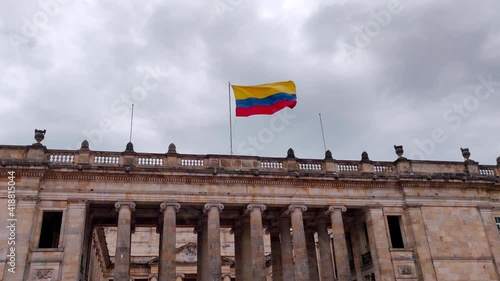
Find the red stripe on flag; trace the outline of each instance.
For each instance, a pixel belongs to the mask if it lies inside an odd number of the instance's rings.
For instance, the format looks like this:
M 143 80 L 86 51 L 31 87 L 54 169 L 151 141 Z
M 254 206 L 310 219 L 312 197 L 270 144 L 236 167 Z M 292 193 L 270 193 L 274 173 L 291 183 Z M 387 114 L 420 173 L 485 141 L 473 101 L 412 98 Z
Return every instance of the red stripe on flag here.
M 255 106 L 247 108 L 236 108 L 236 116 L 239 117 L 247 117 L 253 115 L 271 115 L 282 109 L 286 107 L 293 108 L 294 108 L 297 102 L 295 101 L 288 101 L 284 100 L 286 101 L 281 101 L 274 104 L 270 106 Z

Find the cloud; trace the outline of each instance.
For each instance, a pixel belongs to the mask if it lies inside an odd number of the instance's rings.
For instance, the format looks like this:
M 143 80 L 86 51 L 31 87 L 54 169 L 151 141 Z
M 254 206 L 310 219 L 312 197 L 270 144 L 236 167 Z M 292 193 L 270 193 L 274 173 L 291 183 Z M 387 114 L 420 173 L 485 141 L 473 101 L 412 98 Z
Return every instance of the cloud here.
M 78 148 L 83 138 L 91 139 L 91 149 L 121 151 L 129 139 L 130 107 L 134 103 L 134 143 L 136 151 L 165 153 L 170 142 L 176 143 L 179 153 L 229 154 L 228 83 L 247 85 L 294 79 L 297 85 L 298 105 L 291 111 L 296 117 L 256 152 L 262 156 L 285 156 L 288 148 L 293 147 L 300 158 L 323 158 L 324 154 L 318 115 L 322 113 L 327 145 L 337 159 L 358 159 L 365 149 L 374 160 L 395 160 L 393 144 L 403 144 L 408 154 L 418 148 L 418 142 L 428 138 L 436 128 L 447 128 L 448 124 L 442 114 L 474 93 L 480 76 L 500 80 L 498 44 L 499 22 L 495 14 L 500 4 L 492 0 L 475 3 L 464 1 L 400 1 L 401 12 L 390 13 L 394 1 L 320 1 L 313 3 L 301 0 L 275 1 L 176 1 L 120 2 L 88 1 L 66 1 L 49 11 L 36 3 L 5 2 L 0 15 L 0 116 L 3 129 L 0 133 L 0 144 L 31 144 L 33 128 L 48 129 L 44 144 L 51 148 Z M 448 140 L 437 145 L 429 159 L 461 161 L 460 147 L 469 146 L 474 160 L 490 164 L 500 155 L 498 112 L 500 88 L 464 120 L 458 129 L 447 131 Z M 233 118 L 235 147 L 269 128 L 273 115 L 248 118 Z M 48 14 L 47 20 L 40 26 L 35 24 L 41 13 Z M 360 47 L 355 42 L 366 35 L 369 42 Z M 216 9 L 221 2 L 227 6 L 223 13 Z M 30 35 L 28 21 L 38 30 Z M 156 80 L 148 80 L 152 72 L 159 73 Z M 355 48 L 351 56 L 346 44 Z M 382 18 L 388 10 L 391 18 Z

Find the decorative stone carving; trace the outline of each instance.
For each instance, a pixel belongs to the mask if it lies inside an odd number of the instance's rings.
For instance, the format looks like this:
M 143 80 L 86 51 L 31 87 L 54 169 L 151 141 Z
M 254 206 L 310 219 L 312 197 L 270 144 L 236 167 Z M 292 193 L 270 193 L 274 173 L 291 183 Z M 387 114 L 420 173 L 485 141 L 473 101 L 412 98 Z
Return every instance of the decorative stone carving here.
M 287 152 L 287 157 L 285 158 L 296 158 L 294 152 L 295 151 L 291 148 L 289 148 Z
M 328 149 L 325 153 L 325 160 L 333 160 L 332 152 L 329 150 Z
M 499 156 L 496 160 L 497 164 L 497 167 L 500 167 L 500 158 Z
M 171 143 L 168 147 L 168 152 L 166 153 L 171 154 L 175 154 L 177 153 L 176 149 L 176 145 L 173 143 Z
M 136 204 L 134 202 L 126 201 L 119 201 L 121 202 L 116 202 L 114 206 L 115 206 L 115 209 L 118 213 L 120 208 L 123 205 L 128 205 L 131 210 L 131 211 L 135 211 Z
M 83 140 L 85 141 L 82 141 L 80 150 L 83 151 L 88 151 L 89 149 L 89 142 L 87 140 Z
M 465 161 L 468 161 L 471 155 L 470 150 L 469 152 L 469 148 L 461 148 L 462 156 L 464 157 Z
M 46 129 L 42 130 L 35 129 L 34 133 L 35 133 L 34 137 L 37 142 L 37 143 L 41 143 L 41 141 L 43 141 L 45 133 L 46 133 Z
M 134 151 L 133 144 L 134 143 L 130 142 L 128 144 L 127 142 L 126 148 L 124 152 L 131 153 L 135 152 Z
M 404 150 L 402 145 L 397 146 L 395 145 L 394 144 L 395 152 L 399 158 L 403 158 L 402 157 L 404 153 Z
M 166 206 L 174 206 L 174 207 L 177 213 L 178 212 L 179 212 L 180 207 L 181 209 L 181 205 L 179 203 L 175 202 L 162 202 L 160 205 L 160 210 L 163 214 L 164 210 L 168 207 Z
M 292 204 L 294 205 L 289 205 L 288 210 L 287 208 L 286 214 L 290 214 L 292 212 L 297 208 L 301 209 L 303 213 L 304 212 L 307 211 L 307 206 L 305 205 L 300 205 Z
M 260 208 L 262 212 L 266 210 L 266 206 L 262 204 L 249 204 L 246 209 L 245 212 L 245 214 L 247 214 L 251 212 L 254 208 Z
M 208 203 L 204 205 L 204 209 L 203 212 L 205 213 L 209 211 L 210 209 L 210 208 L 214 207 L 218 207 L 219 208 L 219 212 L 222 212 L 223 208 L 224 210 L 224 205 L 220 203 Z
M 361 162 L 369 162 L 370 160 L 367 152 L 365 150 L 361 155 Z
M 178 261 L 181 262 L 192 263 L 196 263 L 197 261 L 197 245 L 193 243 L 190 243 L 186 245 L 185 246 L 178 254 Z
M 412 270 L 411 266 L 398 266 L 397 268 L 400 275 L 412 275 Z
M 327 211 L 324 213 L 327 215 L 329 215 L 333 213 L 335 209 L 339 209 L 343 212 L 346 212 L 347 210 L 348 209 L 344 206 L 341 205 L 337 206 L 329 206 Z
M 55 270 L 51 269 L 40 269 L 35 272 L 34 277 L 35 280 L 40 280 L 52 278 L 53 272 Z

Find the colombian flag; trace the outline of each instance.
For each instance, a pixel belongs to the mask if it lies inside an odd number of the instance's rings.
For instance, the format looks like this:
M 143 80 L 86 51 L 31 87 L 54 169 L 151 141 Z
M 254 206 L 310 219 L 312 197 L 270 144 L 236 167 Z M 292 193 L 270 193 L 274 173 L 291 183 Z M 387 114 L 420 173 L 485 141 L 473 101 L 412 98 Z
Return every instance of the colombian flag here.
M 297 102 L 296 99 L 296 88 L 293 81 L 287 81 L 285 82 L 280 82 L 251 86 L 239 86 L 231 85 L 236 99 L 236 116 L 243 117 L 248 117 L 248 116 L 261 114 L 266 115 L 270 115 L 286 107 L 294 108 Z

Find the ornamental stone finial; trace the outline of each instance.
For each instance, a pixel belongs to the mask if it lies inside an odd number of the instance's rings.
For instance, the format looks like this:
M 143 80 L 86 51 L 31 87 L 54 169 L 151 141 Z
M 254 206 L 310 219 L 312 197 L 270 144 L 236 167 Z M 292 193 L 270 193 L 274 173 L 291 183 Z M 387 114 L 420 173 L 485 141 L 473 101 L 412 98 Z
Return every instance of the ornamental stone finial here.
M 470 150 L 469 152 L 469 148 L 461 148 L 462 156 L 464 157 L 465 161 L 468 161 L 471 155 Z
M 370 162 L 370 160 L 367 152 L 365 150 L 361 155 L 361 162 Z
M 499 156 L 496 160 L 497 164 L 497 167 L 500 167 L 500 158 Z
M 82 151 L 88 151 L 89 149 L 89 142 L 87 140 L 83 140 L 85 141 L 82 141 L 80 149 Z
M 395 151 L 395 152 L 399 158 L 403 158 L 402 157 L 404 153 L 403 145 L 398 145 L 400 146 L 394 145 Z
M 132 153 L 134 152 L 133 144 L 132 142 L 128 142 L 126 146 L 125 152 Z
M 325 160 L 333 160 L 332 152 L 329 150 L 328 149 L 325 153 Z
M 35 129 L 34 132 L 35 133 L 34 137 L 38 144 L 40 144 L 42 140 L 43 141 L 45 133 L 46 133 L 46 129 L 42 130 Z
M 168 152 L 166 153 L 171 154 L 175 154 L 177 153 L 176 149 L 176 145 L 173 143 L 171 143 L 168 147 Z
M 291 148 L 289 148 L 287 152 L 287 157 L 285 158 L 296 158 L 295 155 L 294 150 Z

